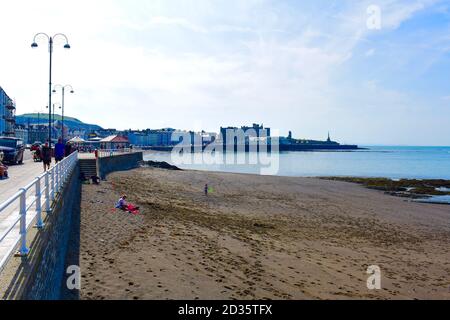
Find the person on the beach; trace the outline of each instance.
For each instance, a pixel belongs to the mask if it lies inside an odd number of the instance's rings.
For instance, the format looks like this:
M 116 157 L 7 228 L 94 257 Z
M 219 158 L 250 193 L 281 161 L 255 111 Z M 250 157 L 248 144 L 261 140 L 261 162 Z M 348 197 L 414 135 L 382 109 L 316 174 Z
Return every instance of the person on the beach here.
M 65 146 L 62 142 L 62 139 L 59 139 L 57 144 L 55 146 L 55 162 L 57 163 L 63 160 L 64 159 L 65 151 Z
M 41 157 L 43 162 L 44 168 L 44 172 L 46 172 L 48 170 L 50 170 L 51 161 L 52 157 L 51 150 L 47 141 L 42 147 L 41 152 Z
M 92 176 L 91 175 L 91 180 L 94 185 L 99 185 L 100 183 L 100 179 L 101 181 L 100 177 L 99 177 L 96 175 Z
M 117 204 L 116 203 L 116 208 L 119 209 L 126 211 L 128 207 L 127 202 L 126 203 L 127 196 L 125 195 L 123 195 L 119 200 Z
M 140 208 L 131 204 L 129 204 L 126 202 L 127 196 L 125 195 L 123 195 L 119 200 L 117 204 L 116 205 L 116 209 L 120 209 L 121 210 L 126 211 L 135 215 L 139 214 L 139 210 Z
M 205 186 L 205 191 L 204 189 L 205 193 L 205 196 L 208 196 L 209 187 L 207 183 Z

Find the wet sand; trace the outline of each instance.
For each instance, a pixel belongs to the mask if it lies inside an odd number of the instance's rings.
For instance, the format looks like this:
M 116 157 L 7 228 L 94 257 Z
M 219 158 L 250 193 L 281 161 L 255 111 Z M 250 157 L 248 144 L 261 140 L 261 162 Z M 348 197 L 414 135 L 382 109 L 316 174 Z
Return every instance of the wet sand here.
M 127 172 L 113 173 L 101 186 L 83 185 L 81 221 L 81 245 L 82 299 L 370 299 L 450 299 L 450 206 L 414 203 L 350 183 L 302 178 L 274 177 L 190 171 L 169 171 L 160 169 L 144 168 Z M 369 291 L 366 285 L 367 277 L 366 270 L 369 265 L 378 265 L 382 272 L 382 290 Z M 141 215 L 136 216 L 112 209 L 122 193 L 128 194 L 130 202 L 141 206 Z M 213 190 L 207 198 L 203 192 L 206 182 Z

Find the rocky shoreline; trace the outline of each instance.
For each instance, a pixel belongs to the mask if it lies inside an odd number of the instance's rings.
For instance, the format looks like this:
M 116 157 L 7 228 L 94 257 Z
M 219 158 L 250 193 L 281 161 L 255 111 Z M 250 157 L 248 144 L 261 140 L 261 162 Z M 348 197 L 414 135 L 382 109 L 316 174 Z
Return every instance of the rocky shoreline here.
M 368 178 L 346 177 L 324 177 L 319 179 L 354 183 L 365 186 L 366 188 L 376 190 L 383 191 L 388 195 L 404 198 L 415 199 L 413 200 L 429 199 L 433 197 L 446 196 L 450 196 L 450 180 L 438 179 L 427 179 L 423 180 L 413 179 L 404 179 L 396 180 L 384 178 Z
M 183 171 L 183 170 L 166 162 L 148 161 L 142 161 L 140 165 L 145 168 L 154 168 L 167 170 L 178 171 Z

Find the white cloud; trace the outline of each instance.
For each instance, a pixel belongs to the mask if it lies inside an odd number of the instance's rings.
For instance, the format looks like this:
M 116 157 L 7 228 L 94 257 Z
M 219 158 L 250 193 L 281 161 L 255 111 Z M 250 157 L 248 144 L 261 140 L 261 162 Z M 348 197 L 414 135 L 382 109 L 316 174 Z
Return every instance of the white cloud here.
M 408 20 L 416 14 L 421 11 L 439 2 L 439 0 L 409 0 L 405 1 L 386 1 L 382 7 L 383 17 L 383 28 L 395 29 L 399 27 L 403 22 Z
M 78 93 L 68 99 L 66 112 L 87 121 L 120 128 L 177 127 L 188 129 L 201 121 L 207 130 L 217 130 L 220 125 L 237 125 L 255 121 L 259 121 L 283 130 L 293 129 L 304 136 L 320 139 L 325 131 L 339 125 L 345 129 L 347 116 L 363 105 L 408 105 L 408 98 L 401 93 L 386 89 L 376 81 L 348 90 L 343 85 L 339 73 L 352 59 L 355 50 L 362 42 L 366 44 L 372 33 L 367 30 L 365 22 L 367 2 L 309 12 L 307 8 L 290 8 L 287 3 L 267 1 L 154 1 L 150 2 L 90 1 L 45 1 L 7 2 L 1 7 L 8 13 L 0 21 L 0 36 L 9 48 L 0 52 L 0 83 L 18 101 L 19 113 L 36 111 L 47 104 L 47 54 L 44 43 L 36 52 L 29 48 L 32 37 L 37 31 L 66 32 L 73 47 L 68 53 L 58 48 L 55 54 L 54 82 L 71 83 Z M 393 30 L 435 1 L 416 1 L 409 5 L 404 1 L 382 0 L 381 4 L 385 27 Z M 379 52 L 374 42 L 364 55 L 370 57 Z M 347 94 L 348 104 L 342 103 L 341 88 Z M 347 133 L 341 136 L 351 142 L 351 134 Z M 355 124 L 354 129 L 364 129 Z

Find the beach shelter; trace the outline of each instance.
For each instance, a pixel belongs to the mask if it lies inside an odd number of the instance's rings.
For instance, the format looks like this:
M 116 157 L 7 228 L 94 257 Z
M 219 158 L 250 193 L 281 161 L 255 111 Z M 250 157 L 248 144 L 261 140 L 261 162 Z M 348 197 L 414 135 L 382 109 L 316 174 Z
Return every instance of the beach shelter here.
M 102 150 L 103 149 L 116 149 L 129 148 L 130 144 L 128 138 L 121 136 L 117 135 L 113 135 L 103 139 L 100 141 Z

